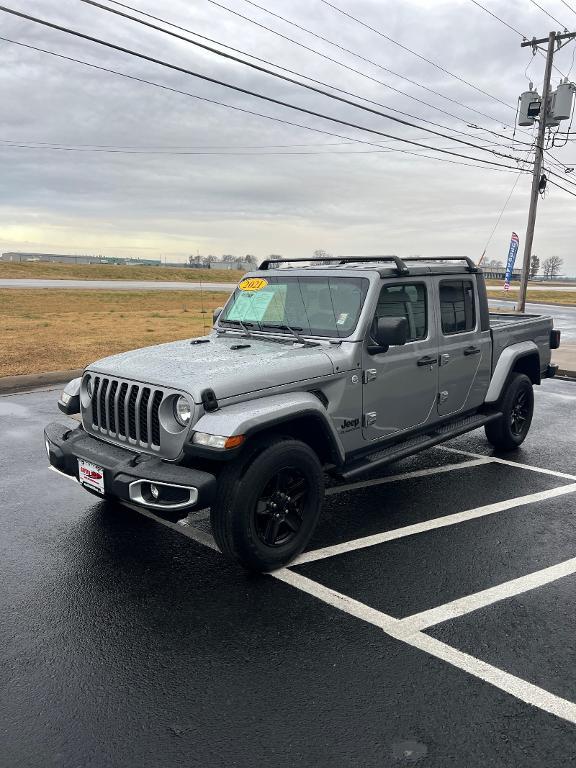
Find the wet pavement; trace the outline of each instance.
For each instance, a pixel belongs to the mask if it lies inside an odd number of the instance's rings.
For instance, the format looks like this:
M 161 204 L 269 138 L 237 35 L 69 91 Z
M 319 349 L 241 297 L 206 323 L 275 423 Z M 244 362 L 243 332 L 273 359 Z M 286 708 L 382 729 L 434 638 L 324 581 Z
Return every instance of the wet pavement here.
M 187 525 L 170 527 L 124 507 L 107 505 L 47 469 L 42 436 L 44 423 L 63 418 L 56 409 L 57 390 L 0 397 L 0 486 L 2 526 L 0 545 L 0 766 L 10 768 L 150 768 L 184 766 L 279 766 L 432 766 L 563 767 L 576 762 L 576 703 L 574 592 L 576 585 L 576 383 L 549 380 L 536 390 L 536 412 L 531 432 L 520 452 L 494 457 L 480 430 L 402 462 L 352 485 L 332 485 L 318 530 L 301 562 L 275 576 L 248 576 L 211 549 L 208 524 L 199 514 Z

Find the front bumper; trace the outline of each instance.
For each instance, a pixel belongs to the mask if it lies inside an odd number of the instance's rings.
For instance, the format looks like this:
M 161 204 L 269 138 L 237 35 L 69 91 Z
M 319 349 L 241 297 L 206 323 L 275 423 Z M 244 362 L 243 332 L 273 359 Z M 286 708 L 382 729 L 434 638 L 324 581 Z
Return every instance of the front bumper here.
M 150 455 L 135 452 L 107 443 L 89 435 L 80 427 L 72 429 L 59 423 L 51 423 L 43 430 L 51 467 L 79 482 L 78 459 L 83 459 L 104 469 L 104 495 L 150 508 L 160 515 L 184 517 L 190 510 L 211 506 L 216 490 L 216 479 L 214 475 L 200 470 L 171 463 Z M 157 484 L 162 492 L 156 501 L 145 490 L 148 484 Z M 179 497 L 177 488 L 183 491 Z M 162 500 L 166 488 L 166 499 Z M 85 488 L 95 493 L 93 489 Z M 171 495 L 167 489 L 172 489 Z

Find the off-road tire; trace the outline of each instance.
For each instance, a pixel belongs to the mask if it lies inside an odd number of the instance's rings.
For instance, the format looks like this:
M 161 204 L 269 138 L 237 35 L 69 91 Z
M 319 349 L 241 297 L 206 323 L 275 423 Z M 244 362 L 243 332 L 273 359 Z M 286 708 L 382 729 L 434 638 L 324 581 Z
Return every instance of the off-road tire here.
M 504 451 L 514 450 L 520 446 L 526 437 L 530 428 L 534 407 L 534 398 L 532 382 L 527 375 L 515 372 L 510 379 L 499 405 L 502 414 L 500 418 L 485 425 L 485 433 L 488 440 L 495 448 Z M 519 415 L 521 410 L 524 415 Z
M 321 464 L 315 452 L 303 442 L 287 437 L 269 437 L 248 444 L 239 458 L 221 470 L 217 478 L 217 494 L 211 509 L 211 524 L 214 537 L 219 548 L 226 558 L 235 561 L 248 570 L 260 572 L 268 572 L 284 566 L 302 552 L 314 531 L 320 513 L 324 495 L 324 479 Z M 284 544 L 267 545 L 259 533 L 259 520 L 256 510 L 269 486 L 283 472 L 296 472 L 305 480 L 306 495 L 302 502 L 302 511 L 298 513 L 301 523 L 298 531 Z

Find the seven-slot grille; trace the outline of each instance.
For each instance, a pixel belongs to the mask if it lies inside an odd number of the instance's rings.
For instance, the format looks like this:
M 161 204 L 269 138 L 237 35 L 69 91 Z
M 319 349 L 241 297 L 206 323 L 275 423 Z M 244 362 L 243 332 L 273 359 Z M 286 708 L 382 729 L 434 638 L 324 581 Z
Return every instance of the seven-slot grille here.
M 160 447 L 160 434 L 159 407 L 166 393 L 162 390 L 97 375 L 94 379 L 91 414 L 92 428 L 96 431 L 106 433 L 121 440 L 134 441 L 139 444 Z

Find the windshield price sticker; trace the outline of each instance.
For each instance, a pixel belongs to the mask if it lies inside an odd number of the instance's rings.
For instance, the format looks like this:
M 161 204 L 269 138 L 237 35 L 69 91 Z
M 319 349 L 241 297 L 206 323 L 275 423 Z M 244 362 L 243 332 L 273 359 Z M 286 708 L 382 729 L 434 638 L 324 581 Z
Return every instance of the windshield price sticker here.
M 268 286 L 268 281 L 262 278 L 246 278 L 239 283 L 238 288 L 242 291 L 250 292 L 259 291 Z

